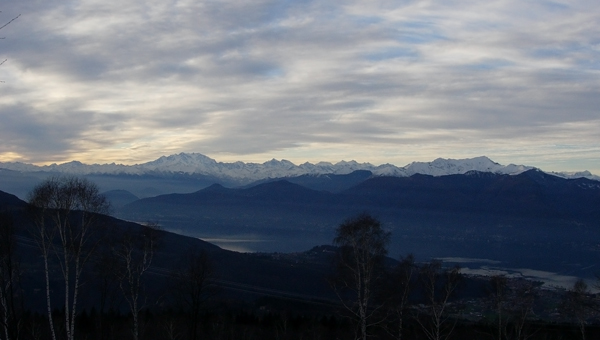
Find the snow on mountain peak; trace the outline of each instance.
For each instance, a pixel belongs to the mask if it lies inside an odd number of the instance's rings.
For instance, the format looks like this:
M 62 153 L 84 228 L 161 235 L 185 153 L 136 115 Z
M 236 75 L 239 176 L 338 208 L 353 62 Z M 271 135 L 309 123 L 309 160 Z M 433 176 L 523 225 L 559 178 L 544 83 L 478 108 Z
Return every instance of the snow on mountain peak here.
M 422 174 L 437 176 L 457 174 L 464 174 L 471 171 L 515 175 L 534 168 L 530 166 L 510 164 L 506 166 L 497 163 L 485 156 L 466 159 L 450 159 L 438 158 L 430 162 L 413 162 L 403 167 L 398 167 L 392 164 L 384 164 L 376 166 L 369 163 L 359 163 L 353 160 L 349 161 L 341 161 L 337 163 L 321 162 L 314 164 L 306 162 L 298 166 L 286 159 L 278 160 L 272 159 L 261 164 L 240 162 L 228 163 L 219 162 L 200 153 L 181 153 L 165 156 L 149 162 L 130 166 L 119 164 L 99 164 L 87 165 L 77 161 L 73 161 L 57 165 L 39 166 L 21 163 L 0 163 L 0 168 L 24 172 L 35 171 L 47 171 L 77 174 L 134 174 L 157 173 L 175 173 L 198 174 L 233 179 L 244 182 L 249 182 L 269 178 L 276 178 L 306 175 L 337 174 L 348 174 L 357 170 L 369 170 L 376 176 L 396 176 L 401 177 Z M 557 176 L 568 178 L 584 177 L 600 181 L 600 177 L 593 175 L 588 171 L 573 173 L 551 173 Z
M 549 172 L 549 175 L 550 174 L 567 179 L 582 178 L 586 178 L 588 179 L 600 181 L 600 176 L 594 175 L 590 172 L 586 170 L 582 171 L 574 172 Z
M 463 174 L 470 171 L 489 172 L 503 174 L 517 174 L 532 168 L 527 166 L 513 167 L 506 167 L 494 162 L 485 156 L 480 156 L 473 158 L 456 160 L 458 159 L 450 159 L 438 158 L 431 162 L 414 162 L 409 164 L 405 168 L 409 176 L 417 173 L 435 176 L 439 176 L 455 174 Z
M 283 159 L 280 161 L 273 158 L 269 161 L 263 163 L 263 165 L 270 167 L 284 167 L 295 166 L 293 163 L 287 160 Z
M 218 163 L 215 160 L 199 153 L 182 153 L 166 156 L 162 156 L 154 161 L 136 165 L 138 167 L 152 171 L 165 172 L 199 173 L 205 173 L 207 169 Z

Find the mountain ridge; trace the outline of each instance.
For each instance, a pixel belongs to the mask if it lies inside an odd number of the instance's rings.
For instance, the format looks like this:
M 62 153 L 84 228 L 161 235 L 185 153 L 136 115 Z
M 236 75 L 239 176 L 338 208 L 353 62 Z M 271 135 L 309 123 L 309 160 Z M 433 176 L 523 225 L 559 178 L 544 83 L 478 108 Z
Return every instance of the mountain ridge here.
M 530 268 L 555 272 L 577 272 L 586 277 L 593 277 L 595 255 L 598 250 L 600 212 L 597 208 L 600 203 L 600 182 L 587 179 L 565 179 L 545 173 L 537 169 L 532 169 L 517 175 L 496 174 L 472 171 L 465 174 L 438 176 L 418 174 L 408 177 L 372 176 L 346 189 L 333 192 L 304 187 L 283 179 L 245 188 L 225 188 L 217 185 L 188 194 L 171 194 L 142 199 L 128 204 L 117 212 L 116 216 L 129 221 L 157 221 L 164 229 L 213 241 L 226 249 L 261 252 L 294 252 L 309 248 L 315 244 L 327 244 L 334 238 L 336 226 L 350 216 L 366 211 L 381 221 L 383 226 L 392 233 L 390 252 L 394 256 L 411 253 L 419 258 L 444 257 L 449 256 L 499 261 L 508 268 Z
M 246 163 L 239 161 L 231 163 L 219 162 L 200 153 L 180 153 L 167 156 L 163 156 L 153 161 L 132 165 L 114 164 L 86 164 L 76 161 L 40 166 L 18 162 L 0 162 L 0 168 L 22 172 L 54 172 L 81 175 L 99 174 L 108 175 L 144 175 L 151 174 L 157 176 L 172 174 L 180 174 L 213 176 L 218 178 L 233 179 L 245 184 L 264 179 L 292 177 L 296 176 L 333 174 L 338 175 L 349 174 L 358 170 L 370 171 L 375 176 L 384 176 L 407 177 L 417 174 L 440 176 L 466 173 L 470 171 L 475 171 L 514 175 L 536 168 L 532 166 L 511 164 L 507 165 L 501 165 L 484 156 L 462 159 L 450 159 L 438 158 L 430 162 L 413 162 L 402 167 L 387 163 L 379 165 L 374 165 L 370 163 L 361 163 L 354 161 L 341 161 L 336 163 L 324 162 L 311 163 L 307 162 L 297 165 L 285 159 L 280 160 L 272 159 L 263 163 Z M 545 172 L 551 175 L 568 179 L 575 178 L 586 178 L 600 181 L 600 176 L 596 176 L 586 170 L 574 172 Z

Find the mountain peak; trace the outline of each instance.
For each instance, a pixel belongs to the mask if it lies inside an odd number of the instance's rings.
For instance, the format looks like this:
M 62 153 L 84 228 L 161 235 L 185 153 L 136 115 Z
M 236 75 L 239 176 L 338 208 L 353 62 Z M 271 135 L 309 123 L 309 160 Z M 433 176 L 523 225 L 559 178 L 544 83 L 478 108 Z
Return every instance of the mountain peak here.
M 406 166 L 407 174 L 410 175 L 418 173 L 423 174 L 429 174 L 434 176 L 438 176 L 454 174 L 463 174 L 470 171 L 487 172 L 505 174 L 517 174 L 533 168 L 529 166 L 509 167 L 502 166 L 485 156 L 479 156 L 479 157 L 464 159 L 450 159 L 438 158 L 431 162 L 413 162 Z
M 389 163 L 376 166 L 369 163 L 360 163 L 354 160 L 348 161 L 341 160 L 337 163 L 321 162 L 314 164 L 306 162 L 298 166 L 288 160 L 283 160 L 272 159 L 261 164 L 239 162 L 229 163 L 219 162 L 200 153 L 182 153 L 159 157 L 154 161 L 130 166 L 119 164 L 98 164 L 88 165 L 75 161 L 57 165 L 39 166 L 21 163 L 0 163 L 0 168 L 23 172 L 44 171 L 50 171 L 84 175 L 91 174 L 133 174 L 138 175 L 164 173 L 179 173 L 203 175 L 230 180 L 243 184 L 268 178 L 281 178 L 305 175 L 314 175 L 331 174 L 344 175 L 359 170 L 371 171 L 374 176 L 388 176 L 403 177 L 419 174 L 438 176 L 457 174 L 462 174 L 472 171 L 517 175 L 535 167 L 529 166 L 512 164 L 505 166 L 495 162 L 486 156 L 463 159 L 453 159 L 437 158 L 430 162 L 413 162 L 403 167 L 398 167 Z M 600 181 L 600 177 L 592 175 L 589 171 L 569 173 L 552 173 L 553 175 L 565 178 L 574 178 L 583 177 Z
M 216 183 L 207 187 L 196 192 L 196 193 L 207 192 L 223 192 L 229 190 L 220 184 Z

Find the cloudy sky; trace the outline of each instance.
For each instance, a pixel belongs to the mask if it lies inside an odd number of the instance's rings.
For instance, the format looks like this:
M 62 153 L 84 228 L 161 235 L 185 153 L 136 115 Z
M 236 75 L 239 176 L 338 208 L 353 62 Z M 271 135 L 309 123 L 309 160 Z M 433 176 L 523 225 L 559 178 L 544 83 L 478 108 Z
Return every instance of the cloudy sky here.
M 352 160 L 403 166 L 412 161 L 430 161 L 436 158 L 466 158 L 485 155 L 502 164 L 516 163 L 537 166 L 545 170 L 588 170 L 600 175 L 600 0 L 549 1 L 519 0 L 479 1 L 426 1 L 263 0 L 249 1 L 217 0 L 22 0 L 2 2 L 0 20 L 3 24 L 20 14 L 18 19 L 0 30 L 0 60 L 7 59 L 0 70 L 0 160 L 42 164 L 78 160 L 88 163 L 140 163 L 178 152 L 199 152 L 221 161 L 263 162 L 272 158 L 303 162 Z

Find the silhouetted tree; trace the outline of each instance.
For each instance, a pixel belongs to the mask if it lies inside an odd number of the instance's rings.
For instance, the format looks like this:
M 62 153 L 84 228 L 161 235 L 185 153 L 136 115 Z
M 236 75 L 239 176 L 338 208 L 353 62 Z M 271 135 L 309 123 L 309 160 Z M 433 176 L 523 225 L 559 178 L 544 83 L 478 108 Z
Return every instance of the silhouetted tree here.
M 198 326 L 203 308 L 211 293 L 210 288 L 210 280 L 213 274 L 213 269 L 208 254 L 203 250 L 194 249 L 189 250 L 185 255 L 181 265 L 176 270 L 172 271 L 172 280 L 173 284 L 172 289 L 173 294 L 179 306 L 184 308 L 188 321 L 189 339 L 196 340 L 198 335 Z
M 495 275 L 490 277 L 489 284 L 489 301 L 491 308 L 495 311 L 496 315 L 496 319 L 497 325 L 496 324 L 497 339 L 502 340 L 505 327 L 505 319 L 503 319 L 503 313 L 506 307 L 507 302 L 508 298 L 508 279 L 503 275 Z
M 400 261 L 394 268 L 390 275 L 390 279 L 383 293 L 385 296 L 381 299 L 385 301 L 387 308 L 387 316 L 388 322 L 385 328 L 388 333 L 396 339 L 401 340 L 402 338 L 405 315 L 409 306 L 409 296 L 414 286 L 418 269 L 415 263 L 414 256 L 411 254 L 402 259 L 401 257 Z
M 36 186 L 30 194 L 29 201 L 35 226 L 33 234 L 42 253 L 45 270 L 47 307 L 50 324 L 52 339 L 56 340 L 56 334 L 53 321 L 50 286 L 49 261 L 52 255 L 57 261 L 61 271 L 64 284 L 64 318 L 66 339 L 70 340 L 74 339 L 79 289 L 82 285 L 81 278 L 85 266 L 97 245 L 101 214 L 107 214 L 110 206 L 104 196 L 100 194 L 97 186 L 85 179 L 76 177 L 53 177 Z
M 132 323 L 132 332 L 134 340 L 138 340 L 140 336 L 140 313 L 146 305 L 146 301 L 144 295 L 144 288 L 143 277 L 150 267 L 158 244 L 159 235 L 157 226 L 153 225 L 149 225 L 137 230 L 128 230 L 123 233 L 120 239 L 113 246 L 113 253 L 119 261 L 115 271 L 118 279 L 120 289 L 128 305 L 133 318 Z
M 539 292 L 539 283 L 527 280 L 516 280 L 512 285 L 508 301 L 506 310 L 509 318 L 508 323 L 510 326 L 507 330 L 506 337 L 517 340 L 528 339 L 531 334 L 528 328 L 528 320 L 533 316 L 535 303 L 538 297 Z
M 173 317 L 163 317 L 162 320 L 164 339 L 169 340 L 176 340 L 185 339 L 184 333 L 181 329 L 176 321 Z
M 115 236 L 120 232 L 116 230 L 111 230 L 112 237 L 108 237 L 105 245 L 97 255 L 95 261 L 94 267 L 95 283 L 95 287 L 98 291 L 99 303 L 99 313 L 96 322 L 96 331 L 98 339 L 103 340 L 109 336 L 106 331 L 108 327 L 105 327 L 105 314 L 110 310 L 114 309 L 120 290 L 119 286 L 118 269 L 120 264 L 119 260 L 112 251 L 111 246 L 115 240 Z
M 344 307 L 358 323 L 357 329 L 360 339 L 366 340 L 368 336 L 368 329 L 382 320 L 375 320 L 375 316 L 380 311 L 382 304 L 375 303 L 375 289 L 383 277 L 383 260 L 387 252 L 387 246 L 390 240 L 390 233 L 384 230 L 378 220 L 367 214 L 362 214 L 347 220 L 337 227 L 334 243 L 339 249 L 336 259 L 338 274 L 333 286 Z
M 22 293 L 20 287 L 20 278 L 21 274 L 16 252 L 15 227 L 12 217 L 6 213 L 0 213 L 0 325 L 2 326 L 3 334 L 5 340 L 18 339 L 22 328 L 22 322 L 21 315 L 23 311 L 22 300 Z
M 572 288 L 567 291 L 563 298 L 561 306 L 563 311 L 568 315 L 574 319 L 574 320 L 578 325 L 582 340 L 586 340 L 586 328 L 587 320 L 590 315 L 590 312 L 593 308 L 593 302 L 589 292 L 587 284 L 582 279 L 578 279 L 574 284 Z
M 442 262 L 438 260 L 434 260 L 425 264 L 420 268 L 419 275 L 421 287 L 426 306 L 426 317 L 418 316 L 416 319 L 428 339 L 435 340 L 448 339 L 452 333 L 456 324 L 457 319 L 451 317 L 448 309 L 451 303 L 450 299 L 454 296 L 463 278 L 458 266 L 445 269 L 442 266 Z

